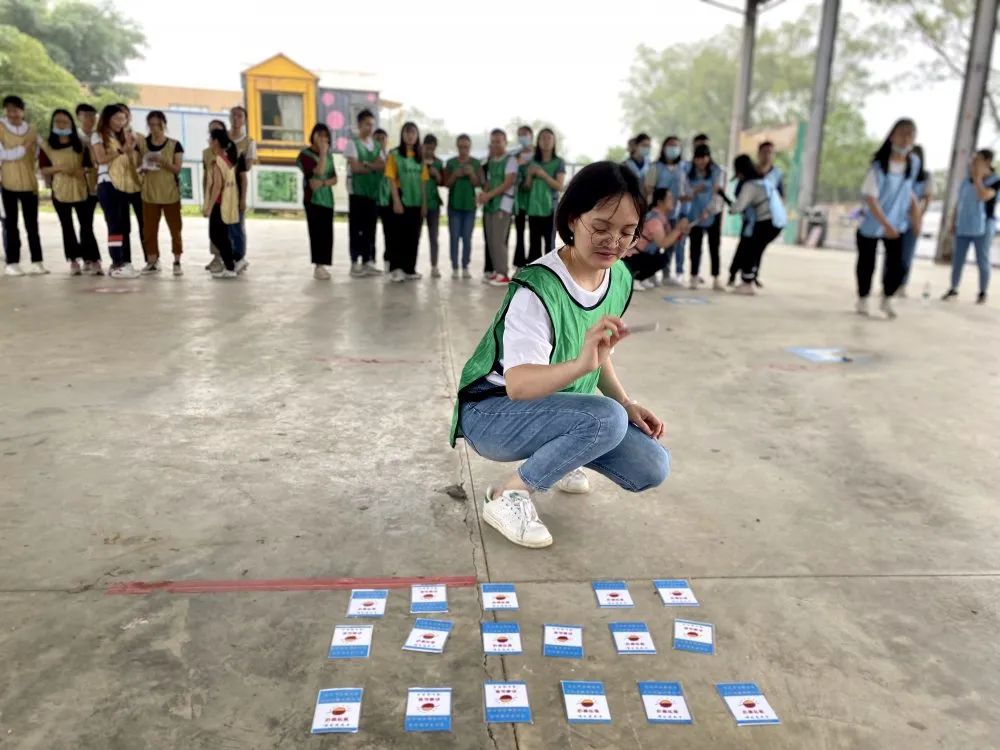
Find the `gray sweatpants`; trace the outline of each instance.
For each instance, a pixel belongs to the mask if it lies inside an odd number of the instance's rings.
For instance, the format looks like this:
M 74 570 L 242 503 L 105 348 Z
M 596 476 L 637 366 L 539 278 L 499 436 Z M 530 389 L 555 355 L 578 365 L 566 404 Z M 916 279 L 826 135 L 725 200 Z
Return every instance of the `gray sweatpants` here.
M 486 232 L 487 250 L 492 260 L 494 273 L 507 278 L 509 274 L 509 256 L 507 244 L 507 239 L 511 221 L 511 214 L 503 211 L 484 213 L 484 223 Z

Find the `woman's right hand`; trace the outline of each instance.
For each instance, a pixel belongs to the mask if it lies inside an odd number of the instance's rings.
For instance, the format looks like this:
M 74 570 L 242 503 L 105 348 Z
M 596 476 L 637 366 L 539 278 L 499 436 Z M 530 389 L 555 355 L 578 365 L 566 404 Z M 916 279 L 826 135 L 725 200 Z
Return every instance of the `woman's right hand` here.
M 404 214 L 404 209 L 402 203 L 398 200 L 393 201 L 393 212 L 398 215 Z
M 603 316 L 586 332 L 582 348 L 576 360 L 587 374 L 607 363 L 615 346 L 628 335 L 627 329 L 620 318 L 613 316 Z
M 893 226 L 889 225 L 890 226 L 884 227 L 884 237 L 891 240 L 898 239 L 900 236 L 899 232 Z

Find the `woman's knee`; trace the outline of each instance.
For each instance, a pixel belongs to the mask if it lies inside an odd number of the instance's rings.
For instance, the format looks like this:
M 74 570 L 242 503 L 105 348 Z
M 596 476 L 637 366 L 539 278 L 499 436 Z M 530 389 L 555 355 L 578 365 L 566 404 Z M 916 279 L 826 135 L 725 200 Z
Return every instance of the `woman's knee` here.
M 641 462 L 639 471 L 631 478 L 634 486 L 633 492 L 642 492 L 659 486 L 670 476 L 671 462 L 669 451 L 657 442 L 651 441 L 652 447 L 648 456 Z
M 610 398 L 602 396 L 588 396 L 585 408 L 580 411 L 584 429 L 594 430 L 595 438 L 608 445 L 609 449 L 618 445 L 624 438 L 628 429 L 629 419 L 625 408 L 618 402 Z

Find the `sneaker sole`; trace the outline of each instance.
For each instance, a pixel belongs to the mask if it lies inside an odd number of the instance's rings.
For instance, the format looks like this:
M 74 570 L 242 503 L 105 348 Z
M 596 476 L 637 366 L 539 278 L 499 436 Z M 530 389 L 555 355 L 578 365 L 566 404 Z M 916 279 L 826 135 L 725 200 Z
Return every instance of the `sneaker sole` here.
M 583 495 L 590 494 L 592 490 L 589 486 L 583 489 L 570 489 L 561 487 L 557 484 L 556 489 L 565 494 L 579 495 Z
M 486 513 L 484 505 L 483 519 L 492 527 L 496 530 L 509 541 L 519 546 L 534 549 L 548 547 L 554 542 L 550 534 L 547 541 L 532 543 L 517 539 L 510 535 L 502 526 L 499 521 L 495 521 L 490 514 Z

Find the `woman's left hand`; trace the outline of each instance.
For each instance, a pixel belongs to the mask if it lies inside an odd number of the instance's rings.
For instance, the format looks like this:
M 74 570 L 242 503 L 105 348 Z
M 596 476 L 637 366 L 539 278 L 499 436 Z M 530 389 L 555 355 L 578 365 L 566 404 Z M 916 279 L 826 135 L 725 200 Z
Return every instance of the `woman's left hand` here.
M 640 404 L 634 402 L 624 406 L 629 417 L 630 421 L 646 434 L 655 439 L 660 439 L 664 432 L 664 424 L 654 413 Z

